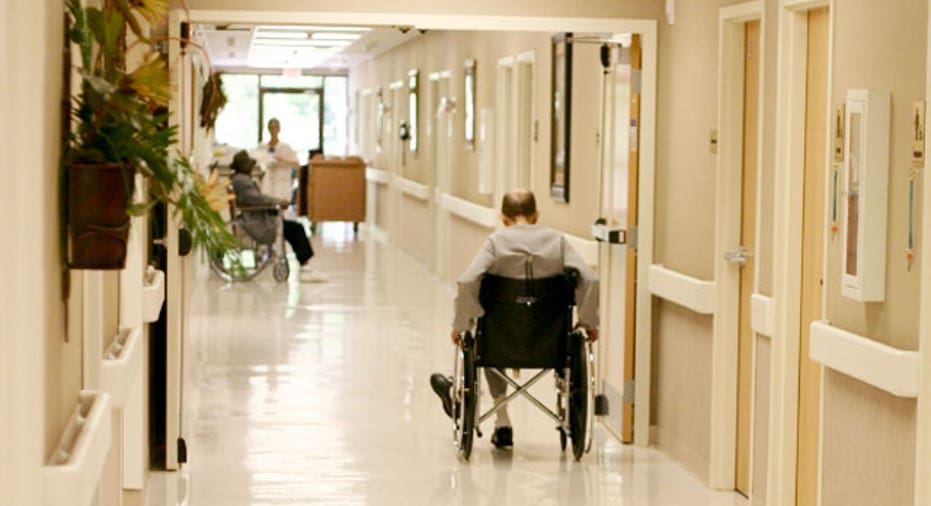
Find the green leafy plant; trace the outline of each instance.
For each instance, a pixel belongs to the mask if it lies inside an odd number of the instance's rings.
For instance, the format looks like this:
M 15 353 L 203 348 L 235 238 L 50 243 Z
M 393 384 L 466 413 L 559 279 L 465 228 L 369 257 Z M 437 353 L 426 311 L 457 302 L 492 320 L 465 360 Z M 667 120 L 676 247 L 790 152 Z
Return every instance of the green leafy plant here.
M 68 39 L 79 48 L 81 65 L 77 70 L 81 77 L 79 91 L 72 98 L 72 120 L 75 124 L 70 133 L 63 160 L 64 167 L 82 164 L 118 164 L 122 169 L 128 196 L 132 194 L 133 174 L 140 173 L 148 181 L 149 201 L 141 203 L 125 202 L 126 211 L 131 215 L 142 215 L 156 202 L 171 203 L 184 228 L 190 232 L 194 243 L 213 254 L 235 247 L 236 241 L 218 212 L 231 197 L 215 177 L 203 178 L 174 147 L 178 130 L 168 124 L 169 78 L 165 57 L 155 51 L 155 43 L 142 28 L 144 23 L 156 24 L 165 18 L 168 6 L 167 0 L 103 0 L 101 7 L 84 7 L 79 0 L 68 0 L 67 7 L 69 22 Z M 150 50 L 139 65 L 132 69 L 126 69 L 127 50 L 143 44 Z M 135 39 L 128 48 L 128 39 Z

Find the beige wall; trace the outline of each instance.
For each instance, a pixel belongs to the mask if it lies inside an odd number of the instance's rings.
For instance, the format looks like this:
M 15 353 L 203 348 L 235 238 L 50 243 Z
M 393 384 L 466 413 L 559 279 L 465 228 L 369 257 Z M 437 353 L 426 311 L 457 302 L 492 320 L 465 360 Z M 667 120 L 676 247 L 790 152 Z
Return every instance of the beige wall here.
M 897 0 L 886 2 L 855 0 L 838 3 L 835 9 L 835 22 L 833 104 L 842 103 L 848 88 L 871 88 L 891 91 L 892 100 L 886 250 L 886 300 L 881 303 L 862 303 L 843 297 L 840 292 L 840 279 L 843 251 L 841 234 L 827 243 L 828 265 L 827 294 L 828 298 L 827 315 L 834 325 L 896 347 L 913 350 L 918 346 L 918 307 L 921 259 L 908 270 L 905 260 L 908 228 L 908 173 L 910 150 L 911 104 L 925 98 L 925 61 L 927 38 L 927 3 L 921 0 Z M 920 184 L 916 184 L 916 232 L 921 230 Z M 884 238 L 866 238 L 880 242 Z
M 823 464 L 822 506 L 905 506 L 914 504 L 916 403 L 914 399 L 898 398 L 842 374 L 828 370 L 825 375 Z
M 427 202 L 402 194 L 400 198 L 399 220 L 400 226 L 400 237 L 399 245 L 406 251 L 425 266 L 430 267 L 434 251 L 433 219 Z
M 706 315 L 698 316 L 687 309 L 669 302 L 656 300 L 654 307 L 657 321 L 654 328 L 657 334 L 653 341 L 653 350 L 651 423 L 657 445 L 670 456 L 684 465 L 704 482 L 708 481 L 710 448 L 711 342 L 712 317 Z
M 188 0 L 187 4 L 192 9 L 248 10 L 279 11 L 309 10 L 325 12 L 354 12 L 440 14 L 459 14 L 513 16 L 612 17 L 641 18 L 655 19 L 662 11 L 662 2 L 658 0 L 584 0 L 573 2 L 566 2 L 562 0 L 512 0 L 505 2 L 494 0 L 479 0 L 468 2 L 455 2 L 451 0 L 384 0 L 377 2 L 366 0 L 345 0 L 338 2 L 327 0 L 304 0 L 298 10 L 293 1 L 285 0 L 267 0 L 259 4 L 246 0 Z
M 77 400 L 69 353 L 76 345 L 65 345 L 65 315 L 62 295 L 59 228 L 59 178 L 62 21 L 62 0 L 29 1 L 11 0 L 0 5 L 0 65 L 7 70 L 0 86 L 0 108 L 4 115 L 0 133 L 0 145 L 7 157 L 3 170 L 4 183 L 0 189 L 0 227 L 10 242 L 0 256 L 0 368 L 5 378 L 0 383 L 0 405 L 4 406 L 4 414 L 0 423 L 0 452 L 9 457 L 0 464 L 0 504 L 42 504 L 41 469 Z
M 920 258 L 909 270 L 905 262 L 908 228 L 908 176 L 912 103 L 925 98 L 927 27 L 927 2 L 920 0 L 899 0 L 878 3 L 866 0 L 835 3 L 832 104 L 842 103 L 849 88 L 870 88 L 890 91 L 892 101 L 890 143 L 887 232 L 886 243 L 886 300 L 879 303 L 862 303 L 842 296 L 840 287 L 844 253 L 841 234 L 827 242 L 826 317 L 834 325 L 895 347 L 911 350 L 918 349 L 918 310 L 921 264 Z M 824 429 L 822 464 L 823 480 L 822 499 L 824 506 L 873 504 L 896 505 L 913 504 L 915 423 L 915 400 L 898 398 L 828 369 L 824 381 L 823 419 Z M 916 185 L 916 230 L 921 231 L 920 185 Z

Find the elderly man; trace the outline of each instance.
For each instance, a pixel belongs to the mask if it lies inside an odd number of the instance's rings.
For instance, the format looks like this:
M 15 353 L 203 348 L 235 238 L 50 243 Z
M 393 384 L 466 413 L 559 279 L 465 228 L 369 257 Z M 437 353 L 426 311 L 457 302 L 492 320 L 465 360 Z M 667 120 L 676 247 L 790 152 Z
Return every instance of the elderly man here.
M 583 327 L 591 340 L 597 339 L 599 294 L 597 276 L 561 233 L 537 224 L 539 215 L 533 193 L 527 190 L 513 190 L 504 196 L 501 209 L 503 228 L 491 234 L 486 240 L 482 248 L 459 279 L 451 337 L 453 343 L 458 346 L 463 333 L 471 329 L 483 312 L 479 299 L 481 282 L 485 273 L 510 278 L 525 278 L 529 274 L 536 278 L 544 278 L 562 274 L 568 266 L 579 270 L 580 277 L 576 292 L 579 326 Z M 510 448 L 513 443 L 513 432 L 505 405 L 497 414 L 492 442 L 497 448 Z M 430 379 L 432 388 L 441 399 L 445 413 L 451 416 L 452 410 L 451 390 L 452 382 L 449 377 L 435 372 Z M 485 370 L 489 390 L 496 403 L 502 401 L 506 394 L 507 383 L 489 370 Z
M 237 205 L 241 208 L 278 206 L 284 209 L 290 204 L 288 200 L 261 193 L 256 183 L 250 175 L 256 162 L 245 150 L 236 153 L 230 166 L 235 172 L 232 179 Z M 321 282 L 326 281 L 326 277 L 311 268 L 309 262 L 314 255 L 313 249 L 302 225 L 294 221 L 288 220 L 283 220 L 283 233 L 286 240 L 291 246 L 300 265 L 300 280 L 310 282 Z M 251 235 L 275 237 L 277 230 L 263 230 L 264 227 L 277 225 L 267 225 L 261 216 L 266 210 L 243 210 L 243 217 L 247 229 Z

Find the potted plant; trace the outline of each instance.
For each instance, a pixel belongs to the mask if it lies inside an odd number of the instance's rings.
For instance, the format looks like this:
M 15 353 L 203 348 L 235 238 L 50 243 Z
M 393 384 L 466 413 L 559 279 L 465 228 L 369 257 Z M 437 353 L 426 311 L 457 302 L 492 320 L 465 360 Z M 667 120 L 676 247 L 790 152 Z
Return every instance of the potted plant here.
M 163 0 L 103 0 L 101 7 L 84 7 L 79 0 L 68 0 L 68 39 L 79 49 L 81 84 L 72 101 L 69 135 L 63 157 L 66 185 L 69 268 L 120 269 L 124 267 L 130 215 L 141 215 L 155 202 L 171 203 L 185 230 L 189 231 L 194 243 L 212 252 L 224 251 L 236 243 L 217 210 L 230 198 L 214 176 L 205 179 L 178 153 L 172 150 L 176 137 L 176 128 L 168 126 L 169 79 L 166 58 L 154 50 L 155 43 L 141 27 L 143 20 L 155 25 L 167 15 L 167 2 Z M 126 52 L 140 43 L 152 49 L 139 66 L 127 69 Z M 138 172 L 148 182 L 149 202 L 132 203 L 135 176 Z M 130 32 L 135 40 L 129 45 Z

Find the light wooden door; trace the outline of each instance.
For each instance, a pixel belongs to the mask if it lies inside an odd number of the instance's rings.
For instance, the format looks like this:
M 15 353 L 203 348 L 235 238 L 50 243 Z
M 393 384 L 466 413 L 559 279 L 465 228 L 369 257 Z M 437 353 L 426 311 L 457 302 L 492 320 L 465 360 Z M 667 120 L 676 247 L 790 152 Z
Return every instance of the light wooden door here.
M 800 346 L 798 433 L 797 490 L 796 505 L 801 506 L 816 506 L 818 502 L 818 469 L 821 368 L 808 357 L 810 322 L 822 318 L 822 294 L 824 215 L 824 185 L 826 165 L 826 154 L 829 12 L 825 8 L 810 11 L 808 22 L 808 51 L 806 97 L 805 164 L 802 245 L 802 270 L 800 308 L 801 313 Z
M 638 228 L 638 210 L 640 122 L 641 91 L 638 85 L 630 90 L 630 131 L 628 187 L 627 191 L 628 213 L 627 220 L 628 230 Z M 633 384 L 635 377 L 636 299 L 637 248 L 628 248 L 626 256 L 626 270 L 628 274 L 625 285 L 625 331 L 624 376 L 625 384 Z M 622 440 L 627 443 L 633 442 L 633 398 L 625 400 L 623 408 L 623 427 Z M 642 70 L 641 36 L 635 33 L 632 37 L 631 54 L 631 70 L 639 75 Z
M 759 119 L 759 61 L 760 21 L 751 21 L 745 25 L 744 64 L 743 144 L 741 189 L 741 245 L 748 252 L 755 252 L 756 196 Z M 740 272 L 739 330 L 738 339 L 738 398 L 736 472 L 736 490 L 748 496 L 750 492 L 751 408 L 753 349 L 753 334 L 751 326 L 751 297 L 755 289 L 754 270 L 755 262 L 753 254 L 748 254 Z

